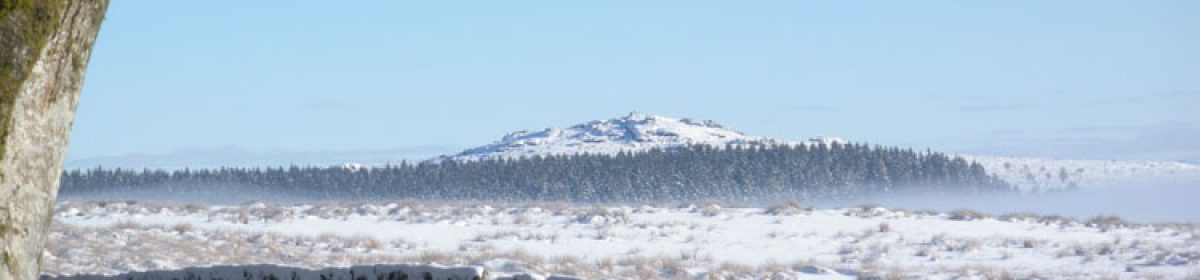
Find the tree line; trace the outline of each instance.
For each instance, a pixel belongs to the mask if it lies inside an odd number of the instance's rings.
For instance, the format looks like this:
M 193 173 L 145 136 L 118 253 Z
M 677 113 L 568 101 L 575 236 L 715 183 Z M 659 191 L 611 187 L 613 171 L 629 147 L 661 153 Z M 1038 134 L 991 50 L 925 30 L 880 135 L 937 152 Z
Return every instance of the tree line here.
M 748 200 L 769 197 L 786 197 L 790 199 L 841 198 L 863 195 L 909 192 L 941 192 L 972 193 L 1013 191 L 1010 185 L 986 173 L 981 164 L 935 152 L 854 144 L 786 145 L 742 147 L 737 146 L 715 147 L 703 145 L 612 154 L 551 155 L 509 159 L 404 163 L 366 168 L 326 167 L 288 167 L 155 170 L 106 169 L 101 167 L 63 172 L 60 195 L 65 196 L 110 191 L 132 191 L 165 187 L 180 193 L 217 186 L 262 190 L 329 200 L 384 200 L 388 199 L 599 202 L 635 202 L 713 200 Z

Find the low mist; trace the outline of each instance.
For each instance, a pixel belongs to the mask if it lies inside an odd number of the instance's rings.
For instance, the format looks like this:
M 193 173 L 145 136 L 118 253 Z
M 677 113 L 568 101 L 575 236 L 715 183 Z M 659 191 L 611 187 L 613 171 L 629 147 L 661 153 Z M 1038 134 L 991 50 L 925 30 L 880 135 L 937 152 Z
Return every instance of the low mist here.
M 850 207 L 866 204 L 878 204 L 892 208 L 947 211 L 966 209 L 993 214 L 1024 212 L 1042 214 L 1055 214 L 1082 219 L 1099 215 L 1114 215 L 1132 222 L 1147 223 L 1200 222 L 1200 175 L 1187 176 L 1175 176 L 1171 178 L 1130 180 L 1099 186 L 1085 186 L 1079 190 L 1032 194 L 960 195 L 931 196 L 925 195 L 905 195 L 889 197 L 877 197 L 809 203 L 819 207 Z
M 802 200 L 801 204 L 823 208 L 852 207 L 868 204 L 877 204 L 885 207 L 918 210 L 949 211 L 967 209 L 996 215 L 1021 212 L 1047 215 L 1054 214 L 1083 219 L 1099 215 L 1115 215 L 1132 222 L 1147 223 L 1200 222 L 1200 174 L 1159 179 L 1140 179 L 1136 181 L 1127 181 L 1100 186 L 1084 186 L 1079 190 L 1032 194 L 887 195 L 850 199 L 816 199 Z M 238 204 L 250 201 L 260 201 L 272 203 L 300 203 L 333 202 L 301 194 L 281 192 L 253 186 L 210 186 L 201 188 L 192 187 L 188 188 L 157 187 L 64 195 L 58 200 L 131 200 L 168 203 L 186 203 L 227 205 Z M 774 197 L 750 204 L 734 202 L 730 206 L 752 206 L 761 207 L 786 201 L 786 198 Z M 358 202 L 379 202 L 378 199 L 364 198 Z M 679 202 L 664 202 L 670 205 Z M 340 202 L 346 199 L 336 199 Z

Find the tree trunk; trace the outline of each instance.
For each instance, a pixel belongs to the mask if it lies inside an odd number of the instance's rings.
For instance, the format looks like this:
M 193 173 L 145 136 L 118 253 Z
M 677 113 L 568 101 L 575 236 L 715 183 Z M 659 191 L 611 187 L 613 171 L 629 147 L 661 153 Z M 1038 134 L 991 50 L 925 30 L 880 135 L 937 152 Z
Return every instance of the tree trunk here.
M 67 142 L 84 74 L 96 36 L 108 5 L 108 0 L 0 0 L 0 280 L 36 280 L 38 276 L 46 233 L 50 222 L 66 151 Z

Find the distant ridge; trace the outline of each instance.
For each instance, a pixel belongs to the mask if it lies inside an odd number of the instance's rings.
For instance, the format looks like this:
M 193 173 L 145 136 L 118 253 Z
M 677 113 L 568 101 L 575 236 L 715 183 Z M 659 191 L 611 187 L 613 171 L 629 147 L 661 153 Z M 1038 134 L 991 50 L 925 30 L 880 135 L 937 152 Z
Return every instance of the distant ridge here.
M 654 148 L 667 148 L 696 145 L 707 145 L 721 147 L 728 145 L 755 146 L 817 144 L 845 143 L 845 140 L 834 137 L 819 137 L 804 141 L 784 141 L 764 137 L 750 136 L 709 120 L 680 119 L 656 115 L 650 115 L 634 112 L 622 117 L 587 122 L 564 128 L 548 128 L 537 131 L 519 131 L 507 134 L 495 143 L 468 149 L 459 153 L 440 157 L 435 160 L 471 160 L 505 158 L 516 158 L 541 155 L 594 154 L 613 154 L 623 151 L 642 151 Z
M 643 151 L 655 148 L 666 149 L 696 145 L 707 145 L 721 147 L 728 145 L 750 146 L 801 145 L 848 143 L 845 139 L 834 137 L 816 137 L 803 141 L 791 141 L 748 135 L 710 120 L 698 120 L 687 118 L 677 118 L 633 112 L 622 117 L 585 122 L 565 128 L 548 128 L 536 131 L 523 130 L 507 134 L 494 143 L 431 159 L 435 162 L 449 160 L 465 161 L 555 155 L 588 154 L 615 154 L 622 151 Z M 991 174 L 1026 192 L 1045 191 L 1135 183 L 1148 179 L 1191 177 L 1200 179 L 1200 165 L 1179 162 L 1149 161 L 1074 160 L 977 155 L 959 155 L 965 159 L 978 162 Z

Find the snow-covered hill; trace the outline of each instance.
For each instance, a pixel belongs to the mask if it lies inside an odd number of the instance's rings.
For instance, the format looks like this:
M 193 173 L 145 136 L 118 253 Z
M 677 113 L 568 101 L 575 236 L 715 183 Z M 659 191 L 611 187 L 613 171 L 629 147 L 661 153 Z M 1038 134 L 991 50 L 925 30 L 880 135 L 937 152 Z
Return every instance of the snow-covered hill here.
M 685 118 L 681 119 L 636 113 L 631 113 L 623 117 L 588 122 L 565 128 L 548 128 L 538 131 L 517 131 L 504 136 L 500 141 L 487 145 L 469 149 L 457 154 L 440 157 L 437 160 L 474 160 L 494 158 L 515 158 L 542 155 L 585 154 L 615 154 L 621 151 L 642 151 L 654 148 L 669 148 L 693 145 L 709 145 L 721 147 L 728 145 L 784 145 L 845 143 L 843 139 L 830 137 L 813 138 L 807 141 L 787 141 L 755 136 L 750 136 L 708 120 L 701 121 Z
M 789 145 L 847 143 L 843 139 L 835 137 L 817 137 L 802 142 L 747 135 L 709 120 L 701 121 L 686 118 L 680 119 L 662 116 L 632 113 L 623 117 L 588 122 L 564 128 L 548 128 L 538 131 L 520 131 L 508 134 L 495 143 L 465 150 L 457 154 L 436 157 L 433 161 L 454 160 L 466 161 L 495 158 L 517 158 L 541 155 L 590 154 L 613 154 L 623 151 L 642 151 L 654 148 L 671 148 L 692 145 L 708 145 L 722 147 L 730 144 L 748 146 L 785 144 Z M 1090 160 L 1069 160 L 971 155 L 960 155 L 965 158 L 979 162 L 993 175 L 1005 180 L 1024 191 L 1041 191 L 1124 184 L 1162 179 L 1187 178 L 1191 180 L 1200 178 L 1200 165 L 1175 162 Z

